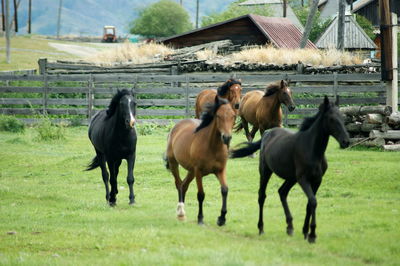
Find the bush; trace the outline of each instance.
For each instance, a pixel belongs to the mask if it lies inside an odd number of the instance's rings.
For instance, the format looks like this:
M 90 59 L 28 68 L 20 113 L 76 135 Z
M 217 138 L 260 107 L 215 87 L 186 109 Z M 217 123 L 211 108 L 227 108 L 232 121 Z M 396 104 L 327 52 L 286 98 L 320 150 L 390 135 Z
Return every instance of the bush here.
M 152 135 L 154 132 L 158 127 L 158 125 L 153 123 L 143 123 L 141 124 L 137 124 L 136 128 L 139 135 Z
M 47 118 L 43 118 L 38 124 L 36 128 L 35 128 L 38 134 L 37 139 L 37 140 L 42 141 L 58 140 L 65 139 L 65 128 L 63 125 L 59 124 L 60 125 L 55 125 Z
M 1 115 L 0 118 L 0 131 L 5 131 L 18 133 L 19 132 L 24 132 L 25 128 L 23 122 L 12 116 L 7 116 Z

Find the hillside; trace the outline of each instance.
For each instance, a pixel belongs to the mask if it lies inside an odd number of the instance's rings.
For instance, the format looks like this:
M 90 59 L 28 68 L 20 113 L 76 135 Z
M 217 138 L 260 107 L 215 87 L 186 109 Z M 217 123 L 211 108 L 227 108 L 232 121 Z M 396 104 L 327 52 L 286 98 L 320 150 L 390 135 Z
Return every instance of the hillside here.
M 128 28 L 129 22 L 136 18 L 140 10 L 152 3 L 158 0 L 143 0 L 139 1 L 123 0 L 114 0 L 111 5 L 109 0 L 69 0 L 63 2 L 61 35 L 101 35 L 103 25 L 115 25 L 118 31 L 117 35 L 123 35 L 129 32 Z M 55 35 L 57 31 L 57 18 L 59 1 L 55 0 L 41 0 L 40 3 L 33 0 L 32 13 L 32 30 L 34 34 Z M 215 12 L 220 12 L 234 0 L 202 0 L 200 3 L 200 17 Z M 25 34 L 27 31 L 28 6 L 27 1 L 21 1 L 18 13 L 19 19 L 20 34 Z M 194 23 L 195 17 L 196 5 L 196 1 L 183 0 L 183 5 L 188 11 Z

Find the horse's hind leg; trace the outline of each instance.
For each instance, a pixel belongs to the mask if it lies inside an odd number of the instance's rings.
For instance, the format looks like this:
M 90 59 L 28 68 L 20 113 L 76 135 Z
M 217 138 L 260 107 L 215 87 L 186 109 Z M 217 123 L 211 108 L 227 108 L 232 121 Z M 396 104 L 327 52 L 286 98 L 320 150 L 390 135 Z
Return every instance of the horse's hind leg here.
M 133 171 L 135 163 L 135 153 L 132 154 L 132 155 L 128 157 L 127 161 L 128 173 L 127 177 L 127 181 L 129 188 L 130 191 L 129 196 L 129 204 L 132 205 L 135 203 L 135 199 L 133 187 L 134 181 L 134 176 Z
M 225 218 L 227 211 L 227 205 L 228 187 L 226 177 L 226 169 L 224 168 L 221 172 L 217 174 L 217 176 L 221 185 L 222 206 L 221 211 L 221 215 L 218 217 L 217 224 L 220 226 L 224 225 L 226 221 L 226 218 Z
M 102 178 L 105 186 L 106 194 L 106 198 L 108 204 L 110 196 L 109 187 L 109 174 L 106 167 L 106 161 L 104 155 L 96 150 L 97 156 L 99 160 L 100 167 L 102 172 Z
M 259 232 L 260 235 L 264 233 L 263 212 L 263 208 L 266 197 L 266 188 L 270 178 L 272 174 L 272 172 L 261 158 L 263 153 L 260 150 L 260 163 L 259 168 L 260 178 L 260 182 L 258 194 L 259 214 L 258 226 Z
M 290 190 L 294 185 L 296 183 L 295 179 L 291 180 L 285 180 L 285 181 L 279 189 L 278 191 L 279 193 L 281 202 L 284 209 L 286 219 L 287 227 L 287 234 L 291 236 L 292 234 L 293 236 L 293 225 L 292 221 L 293 219 L 287 203 L 287 196 Z
M 175 180 L 175 185 L 178 192 L 178 198 L 177 211 L 176 209 L 177 214 L 177 218 L 180 220 L 184 220 L 185 218 L 184 204 L 183 200 L 182 189 L 182 180 L 180 179 L 179 170 L 179 165 L 177 161 L 173 158 L 167 158 L 169 164 L 169 168 Z
M 121 160 L 116 160 L 118 161 L 108 161 L 108 166 L 110 173 L 110 179 L 111 189 L 109 202 L 110 206 L 115 206 L 116 204 L 116 195 L 118 194 L 118 190 L 117 177 L 119 171 L 119 167 L 121 163 Z
M 303 178 L 299 180 L 298 179 L 299 186 L 300 185 L 307 196 L 308 200 L 305 219 L 303 227 L 303 234 L 305 239 L 308 239 L 309 244 L 310 243 L 314 243 L 316 239 L 316 235 L 315 231 L 316 227 L 316 213 L 317 201 L 315 195 L 318 190 L 319 187 L 321 182 L 319 181 L 315 183 L 311 184 L 310 183 L 309 181 L 304 178 Z M 311 231 L 308 235 L 309 227 Z M 310 221 L 310 217 L 311 219 L 311 224 Z

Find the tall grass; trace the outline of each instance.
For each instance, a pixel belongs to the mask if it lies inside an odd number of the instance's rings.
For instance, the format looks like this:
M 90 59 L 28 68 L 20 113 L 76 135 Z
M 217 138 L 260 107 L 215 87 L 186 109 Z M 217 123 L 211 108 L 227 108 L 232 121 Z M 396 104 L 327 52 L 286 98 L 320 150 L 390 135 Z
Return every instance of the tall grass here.
M 164 59 L 164 57 L 172 53 L 172 49 L 171 49 L 164 45 L 154 43 L 142 44 L 134 44 L 126 42 L 121 45 L 115 47 L 98 53 L 85 59 L 88 61 L 96 64 L 107 65 L 111 65 L 117 63 L 125 63 L 138 64 L 155 62 Z
M 279 65 L 288 64 L 295 64 L 300 61 L 306 64 L 317 66 L 321 65 L 324 66 L 360 64 L 363 60 L 358 56 L 345 51 L 341 51 L 334 49 L 321 50 L 309 49 L 288 49 L 280 48 L 280 49 L 270 46 L 259 46 L 261 47 L 251 48 L 240 52 L 234 53 L 229 57 L 231 61 L 237 61 L 251 63 L 271 63 Z

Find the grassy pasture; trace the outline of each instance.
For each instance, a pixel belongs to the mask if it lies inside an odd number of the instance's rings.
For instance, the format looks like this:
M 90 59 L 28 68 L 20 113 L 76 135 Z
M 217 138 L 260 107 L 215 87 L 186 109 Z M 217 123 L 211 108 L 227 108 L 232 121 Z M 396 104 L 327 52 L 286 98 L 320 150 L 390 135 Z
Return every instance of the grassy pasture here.
M 257 159 L 249 158 L 230 160 L 228 164 L 228 178 L 229 186 L 227 224 L 220 229 L 215 223 L 221 207 L 220 187 L 215 177 L 205 177 L 204 227 L 196 224 L 197 211 L 196 186 L 194 181 L 189 188 L 186 205 L 187 221 L 181 223 L 174 218 L 177 196 L 172 175 L 165 170 L 161 157 L 165 149 L 167 132 L 159 128 L 151 135 L 139 136 L 135 172 L 136 181 L 135 188 L 137 205 L 128 206 L 128 190 L 126 182 L 126 162 L 121 165 L 117 206 L 113 208 L 106 206 L 105 193 L 99 170 L 88 172 L 81 171 L 95 154 L 87 137 L 87 127 L 66 129 L 66 140 L 49 142 L 35 142 L 35 131 L 29 128 L 22 134 L 0 132 L 0 265 L 103 265 L 107 264 L 122 265 L 258 265 L 262 264 L 307 265 L 352 265 L 373 264 L 396 265 L 400 260 L 400 233 L 399 226 L 400 176 L 399 153 L 382 152 L 378 150 L 341 150 L 332 138 L 327 151 L 329 167 L 318 194 L 317 225 L 317 244 L 311 245 L 302 239 L 301 229 L 306 205 L 305 196 L 297 184 L 287 197 L 294 219 L 295 233 L 293 237 L 288 237 L 285 232 L 284 214 L 277 191 L 282 181 L 274 175 L 269 183 L 265 208 L 265 235 L 258 236 L 256 227 L 258 214 L 257 195 L 258 186 Z M 234 135 L 233 144 L 244 141 L 243 135 Z

